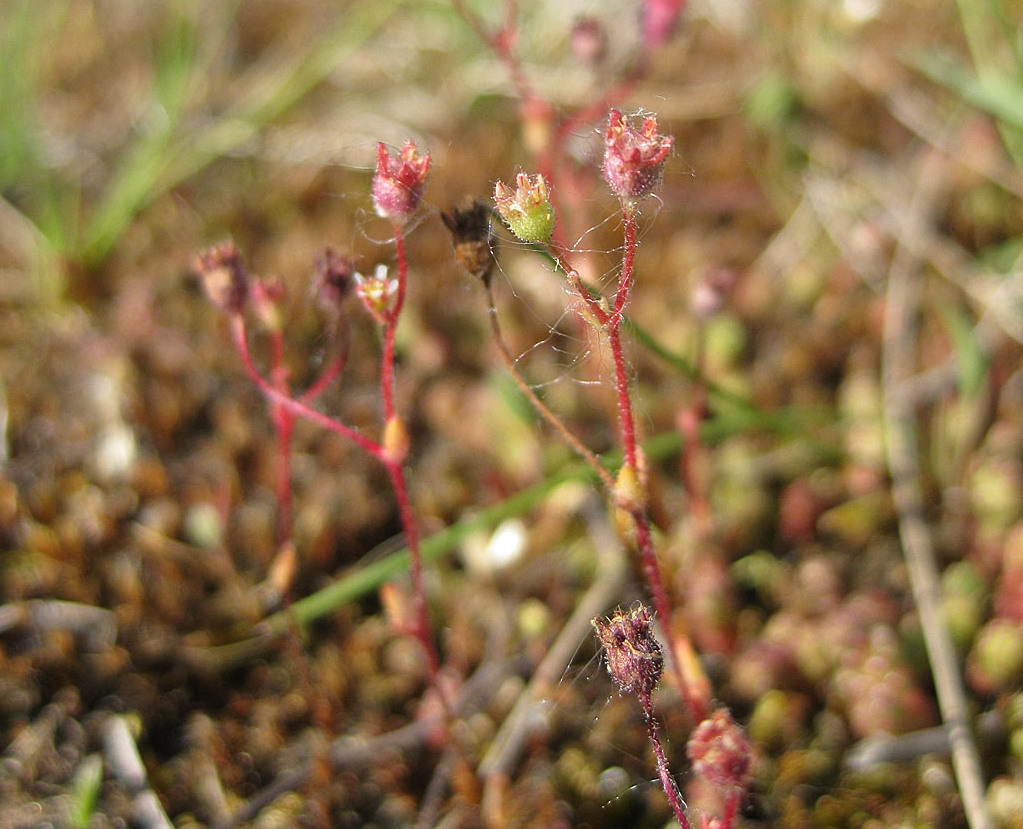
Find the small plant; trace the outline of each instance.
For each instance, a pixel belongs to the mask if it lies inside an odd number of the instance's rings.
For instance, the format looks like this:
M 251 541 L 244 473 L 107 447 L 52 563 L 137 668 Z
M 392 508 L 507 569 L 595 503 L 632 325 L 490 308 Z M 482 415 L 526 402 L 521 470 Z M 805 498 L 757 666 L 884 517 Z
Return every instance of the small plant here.
M 612 355 L 618 417 L 618 436 L 624 460 L 613 480 L 590 451 L 565 428 L 521 379 L 516 380 L 539 410 L 597 472 L 607 487 L 612 503 L 628 518 L 628 531 L 638 552 L 645 579 L 659 617 L 671 632 L 671 605 L 655 551 L 647 505 L 646 463 L 638 440 L 633 403 L 622 337 L 622 327 L 633 284 L 637 239 L 637 217 L 639 202 L 654 192 L 662 177 L 664 166 L 673 146 L 673 138 L 659 134 L 655 116 L 644 116 L 638 129 L 616 108 L 608 113 L 602 169 L 606 182 L 620 202 L 624 233 L 622 261 L 613 298 L 598 297 L 589 290 L 572 264 L 572 252 L 556 241 L 555 210 L 551 203 L 548 185 L 541 173 L 532 179 L 520 172 L 514 190 L 500 181 L 495 187 L 495 207 L 512 232 L 522 240 L 544 245 L 574 294 L 574 308 L 584 324 L 591 325 L 606 342 Z M 694 723 L 703 720 L 709 706 L 698 677 L 687 676 L 681 658 L 672 662 L 678 685 Z M 494 328 L 505 363 L 512 363 L 498 331 Z M 491 291 L 490 310 L 492 320 L 496 318 Z
M 342 372 L 348 355 L 346 346 L 304 393 L 296 396 L 291 392 L 283 359 L 283 326 L 278 308 L 282 295 L 276 283 L 252 279 L 242 262 L 241 255 L 232 243 L 222 243 L 197 257 L 195 265 L 212 303 L 227 315 L 234 345 L 250 378 L 267 398 L 278 446 L 278 525 L 281 545 L 289 549 L 291 527 L 290 438 L 295 418 L 303 417 L 354 442 L 384 466 L 390 481 L 410 554 L 412 590 L 412 612 L 406 631 L 421 644 L 430 681 L 439 694 L 448 719 L 452 716 L 449 701 L 440 683 L 440 662 L 433 640 L 424 588 L 418 524 L 410 502 L 404 467 L 409 448 L 408 431 L 395 403 L 395 336 L 407 292 L 408 268 L 403 227 L 419 206 L 431 156 L 420 155 L 414 142 L 408 140 L 396 156 L 379 143 L 371 193 L 377 213 L 390 221 L 396 250 L 397 268 L 393 278 L 382 264 L 369 276 L 355 272 L 352 261 L 327 250 L 317 267 L 317 284 L 322 299 L 340 316 L 341 305 L 352 289 L 366 310 L 382 330 L 383 344 L 379 376 L 383 423 L 379 438 L 374 440 L 312 407 L 314 401 Z M 250 349 L 246 310 L 252 310 L 270 336 L 271 367 L 266 375 L 255 365 Z

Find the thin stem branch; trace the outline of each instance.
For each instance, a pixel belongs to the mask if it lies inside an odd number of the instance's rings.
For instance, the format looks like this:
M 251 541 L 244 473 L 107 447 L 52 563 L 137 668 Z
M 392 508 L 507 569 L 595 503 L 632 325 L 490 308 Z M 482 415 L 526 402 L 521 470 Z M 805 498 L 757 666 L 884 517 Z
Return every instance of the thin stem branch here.
M 277 513 L 277 545 L 282 545 L 291 538 L 292 526 L 291 445 L 295 415 L 274 401 L 269 401 L 270 414 L 275 433 L 277 459 L 276 468 L 276 485 L 278 506 Z M 271 350 L 271 365 L 270 376 L 272 385 L 282 396 L 290 397 L 287 367 L 285 363 L 283 335 L 279 329 L 271 332 L 270 338 Z
M 412 583 L 414 618 L 413 634 L 422 647 L 426 658 L 429 678 L 440 694 L 444 707 L 450 718 L 451 711 L 446 695 L 441 688 L 439 677 L 440 669 L 438 656 L 432 641 L 428 607 L 426 601 L 419 533 L 411 507 L 403 468 L 400 461 L 385 460 L 385 464 L 395 495 L 410 557 L 410 574 Z
M 382 460 L 382 449 L 378 444 L 342 423 L 312 408 L 306 403 L 281 394 L 266 380 L 255 366 L 247 341 L 244 319 L 239 315 L 232 315 L 230 322 L 232 336 L 246 372 L 261 391 L 274 403 L 294 414 L 306 418 L 331 431 L 351 440 L 376 459 Z
M 551 411 L 522 376 L 504 338 L 499 320 L 491 281 L 485 281 L 485 287 L 487 295 L 489 317 L 494 340 L 506 368 L 519 389 L 527 398 L 535 409 L 555 430 L 566 443 L 592 468 L 609 492 L 614 488 L 614 479 L 595 454 L 585 446 L 557 415 Z
M 658 773 L 667 798 L 674 814 L 682 829 L 692 829 L 685 813 L 685 804 L 670 770 L 660 739 L 656 721 L 653 714 L 652 705 L 649 694 L 641 694 L 640 699 L 643 708 L 648 731 L 648 735 L 654 750 Z
M 343 353 L 334 358 L 314 382 L 298 398 L 305 403 L 311 403 L 321 394 L 331 382 L 339 376 L 344 369 L 347 361 L 348 351 L 347 337 Z
M 407 287 L 407 279 L 408 267 L 403 230 L 400 225 L 393 225 L 396 249 L 398 273 L 398 287 L 394 305 L 384 318 L 384 343 L 381 361 L 381 373 L 380 384 L 385 422 L 389 422 L 395 415 L 394 390 L 394 374 L 395 340 L 397 326 L 404 304 Z

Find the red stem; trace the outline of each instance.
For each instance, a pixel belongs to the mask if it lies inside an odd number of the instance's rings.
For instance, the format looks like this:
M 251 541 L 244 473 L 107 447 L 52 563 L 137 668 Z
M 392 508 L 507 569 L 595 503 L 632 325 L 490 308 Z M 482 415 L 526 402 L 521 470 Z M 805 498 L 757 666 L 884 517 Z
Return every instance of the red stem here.
M 336 377 L 338 377 L 345 367 L 347 357 L 347 353 L 335 358 L 325 369 L 312 385 L 309 386 L 301 395 L 299 399 L 303 402 L 309 403 L 316 399 Z
M 619 328 L 611 327 L 608 332 L 609 343 L 612 351 L 615 373 L 620 434 L 626 465 L 631 467 L 639 473 L 637 466 L 637 444 L 633 411 L 626 366 Z
M 380 383 L 385 423 L 390 421 L 395 415 L 394 386 L 395 335 L 399 318 L 404 305 L 407 283 L 407 273 L 408 267 L 404 235 L 401 227 L 396 224 L 394 228 L 398 270 L 398 288 L 393 307 L 384 317 L 384 343 L 381 364 L 381 376 Z
M 635 211 L 628 207 L 623 207 L 623 214 L 625 233 L 622 266 L 614 306 L 608 324 L 608 337 L 614 363 L 620 433 L 626 464 L 636 470 L 637 466 L 636 432 L 626 364 L 620 336 L 621 325 L 624 309 L 627 303 L 633 282 L 633 269 L 636 245 L 636 228 Z
M 232 336 L 247 373 L 260 390 L 274 403 L 278 404 L 283 409 L 297 416 L 304 417 L 331 431 L 351 440 L 379 461 L 383 459 L 382 447 L 353 429 L 312 408 L 306 403 L 281 394 L 260 373 L 253 361 L 247 342 L 244 319 L 239 315 L 232 315 L 231 320 Z
M 277 520 L 277 540 L 279 545 L 290 539 L 292 530 L 291 442 L 295 415 L 281 406 L 278 402 L 270 401 L 269 406 L 271 419 L 274 427 L 277 453 L 276 484 L 278 505 Z M 270 375 L 273 386 L 280 395 L 290 398 L 290 391 L 288 383 L 288 373 L 284 360 L 284 345 L 282 333 L 278 330 L 271 332 L 271 366 Z
M 440 661 L 431 636 L 431 627 L 423 577 L 423 570 L 418 529 L 411 506 L 402 462 L 404 458 L 393 458 L 388 453 L 389 447 L 385 446 L 382 460 L 388 472 L 394 492 L 409 552 L 415 621 L 413 634 L 424 651 L 430 683 L 436 688 L 449 723 L 453 716 L 452 708 L 440 682 Z M 394 398 L 395 372 L 395 334 L 405 300 L 407 286 L 408 266 L 404 234 L 401 226 L 393 225 L 398 272 L 398 287 L 394 305 L 384 318 L 384 344 L 381 362 L 381 377 L 380 381 L 385 423 L 389 423 L 397 416 Z
M 430 636 L 430 627 L 422 574 L 422 560 L 418 532 L 413 516 L 401 462 L 388 457 L 384 448 L 343 424 L 313 409 L 306 403 L 292 398 L 280 392 L 263 377 L 255 365 L 247 341 L 244 318 L 238 314 L 230 318 L 232 335 L 243 364 L 251 379 L 270 401 L 272 407 L 279 407 L 281 413 L 289 415 L 289 421 L 298 416 L 306 417 L 322 427 L 350 439 L 383 464 L 387 470 L 395 495 L 410 555 L 410 567 L 414 596 L 415 626 L 414 635 L 426 654 L 428 674 L 432 684 L 437 688 L 443 707 L 451 719 L 450 703 L 439 682 L 439 660 Z M 397 315 L 393 314 L 390 324 L 393 329 L 397 321 Z M 400 304 L 396 304 L 395 309 L 400 312 Z M 393 371 L 393 349 L 391 367 Z
M 741 803 L 743 796 L 742 790 L 736 790 L 729 793 L 726 799 L 724 810 L 719 824 L 722 829 L 732 829 L 735 819 L 738 814 L 738 809 Z
M 623 203 L 624 239 L 623 259 L 614 306 L 607 325 L 609 342 L 613 358 L 618 408 L 620 436 L 626 465 L 632 467 L 642 484 L 644 471 L 638 468 L 638 450 L 633 406 L 625 358 L 621 340 L 621 324 L 632 286 L 637 237 L 635 209 Z M 647 512 L 645 508 L 630 509 L 635 525 L 636 541 L 648 586 L 655 604 L 655 609 L 668 636 L 669 644 L 673 647 L 670 605 L 663 576 L 657 561 Z M 706 703 L 694 695 L 692 685 L 687 679 L 684 667 L 677 658 L 671 660 L 680 694 L 695 722 L 700 722 L 706 715 Z
M 623 259 L 611 322 L 612 326 L 616 330 L 620 328 L 624 309 L 629 297 L 633 282 L 634 262 L 637 238 L 636 210 L 630 206 L 623 206 L 624 240 Z
M 639 552 L 645 579 L 653 600 L 656 612 L 664 628 L 673 657 L 670 661 L 680 695 L 694 723 L 699 723 L 706 718 L 708 711 L 707 701 L 694 694 L 694 683 L 689 680 L 685 667 L 677 656 L 674 646 L 669 600 L 661 570 L 657 561 L 647 514 L 644 509 L 637 509 L 630 512 L 635 525 L 636 544 Z
M 418 529 L 413 515 L 403 468 L 401 462 L 385 460 L 384 464 L 388 472 L 394 492 L 410 555 L 410 572 L 412 584 L 414 613 L 415 617 L 413 635 L 420 643 L 426 657 L 428 673 L 431 683 L 440 693 L 443 704 L 448 709 L 447 696 L 441 690 L 439 682 L 439 659 L 433 644 L 430 632 L 431 628 L 423 578 L 423 571 Z
M 649 694 L 640 694 L 640 700 L 643 708 L 648 730 L 648 735 L 654 750 L 658 772 L 664 790 L 672 810 L 682 829 L 692 829 L 685 813 L 685 804 L 672 775 L 661 744 Z

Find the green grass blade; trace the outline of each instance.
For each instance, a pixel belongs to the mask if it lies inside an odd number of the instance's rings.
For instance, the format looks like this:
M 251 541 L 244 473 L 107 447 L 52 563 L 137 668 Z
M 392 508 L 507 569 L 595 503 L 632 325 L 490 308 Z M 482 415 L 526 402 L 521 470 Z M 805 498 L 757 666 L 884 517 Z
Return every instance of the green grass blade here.
M 278 633 L 297 623 L 304 626 L 377 589 L 383 584 L 407 571 L 409 564 L 409 552 L 403 549 L 343 577 L 321 590 L 293 603 L 290 608 L 266 619 L 258 628 L 258 635 Z M 423 540 L 420 548 L 425 561 L 433 561 L 451 552 L 467 537 L 478 532 L 492 529 L 508 518 L 522 516 L 537 506 L 558 486 L 570 480 L 586 480 L 596 483 L 596 474 L 585 464 L 573 463 L 562 472 L 505 499 Z M 748 418 L 723 416 L 705 423 L 701 430 L 701 437 L 710 444 L 747 430 Z M 652 462 L 662 461 L 677 455 L 682 446 L 682 437 L 676 432 L 666 432 L 643 442 L 645 456 Z M 602 461 L 613 473 L 621 463 L 621 453 L 615 452 L 603 456 Z M 818 447 L 826 457 L 835 454 L 830 447 Z
M 974 398 L 982 387 L 988 372 L 990 362 L 976 335 L 974 327 L 964 308 L 948 303 L 938 306 L 938 310 L 948 332 L 953 346 L 958 374 L 960 394 L 967 398 Z

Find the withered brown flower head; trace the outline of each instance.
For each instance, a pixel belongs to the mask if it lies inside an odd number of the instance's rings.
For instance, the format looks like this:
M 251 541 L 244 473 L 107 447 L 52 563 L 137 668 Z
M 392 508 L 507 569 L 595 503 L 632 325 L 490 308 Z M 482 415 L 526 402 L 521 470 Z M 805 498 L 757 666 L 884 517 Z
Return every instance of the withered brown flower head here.
M 351 258 L 337 253 L 328 246 L 316 262 L 313 283 L 315 293 L 325 306 L 335 310 L 341 306 L 354 287 L 355 261 Z
M 485 282 L 489 281 L 496 260 L 493 245 L 492 230 L 489 207 L 483 201 L 468 197 L 449 211 L 441 214 L 442 220 L 452 235 L 456 261 L 468 274 Z
M 232 241 L 225 241 L 209 248 L 197 255 L 193 261 L 193 269 L 198 276 L 212 304 L 222 311 L 231 314 L 241 314 L 249 295 L 249 278 L 238 249 Z
M 660 646 L 653 632 L 652 613 L 645 607 L 638 605 L 628 612 L 619 608 L 607 619 L 597 617 L 591 621 L 605 652 L 605 659 L 610 674 L 623 692 L 635 693 L 643 697 L 650 697 L 658 682 L 663 668 L 663 658 Z

